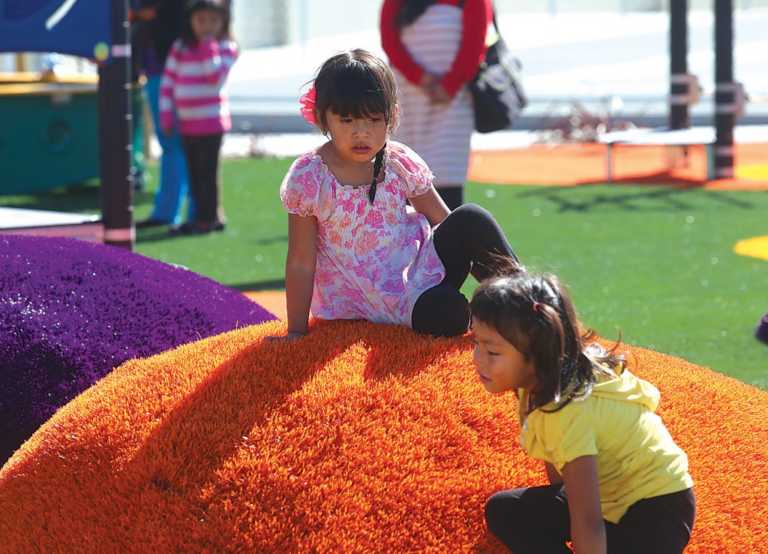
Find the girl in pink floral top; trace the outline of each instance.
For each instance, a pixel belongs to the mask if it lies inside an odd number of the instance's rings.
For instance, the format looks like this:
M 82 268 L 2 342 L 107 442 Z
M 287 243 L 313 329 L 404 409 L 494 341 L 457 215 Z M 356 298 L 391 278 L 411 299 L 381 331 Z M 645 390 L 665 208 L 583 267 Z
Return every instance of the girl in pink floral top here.
M 388 141 L 390 132 L 396 127 L 398 111 L 394 78 L 386 63 L 365 51 L 356 49 L 333 57 L 323 64 L 309 92 L 302 99 L 302 114 L 330 138 L 321 148 L 298 157 L 289 170 L 279 192 L 289 216 L 289 244 L 286 265 L 286 291 L 289 340 L 307 334 L 310 309 L 320 319 L 362 319 L 375 322 L 407 325 L 420 332 L 451 337 L 465 332 L 469 322 L 468 302 L 459 290 L 470 271 L 478 278 L 489 276 L 499 256 L 518 261 L 499 227 L 488 212 L 476 205 L 466 205 L 450 213 L 433 186 L 433 175 L 422 159 L 405 145 Z

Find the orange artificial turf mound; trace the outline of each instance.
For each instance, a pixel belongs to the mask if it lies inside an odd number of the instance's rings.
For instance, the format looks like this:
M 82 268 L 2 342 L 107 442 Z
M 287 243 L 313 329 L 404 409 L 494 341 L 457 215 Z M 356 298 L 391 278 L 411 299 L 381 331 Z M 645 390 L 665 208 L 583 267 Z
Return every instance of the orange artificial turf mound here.
M 542 469 L 519 450 L 514 396 L 488 396 L 473 374 L 469 339 L 425 339 L 399 327 L 348 322 L 318 324 L 307 338 L 292 344 L 269 343 L 263 337 L 285 329 L 278 321 L 213 337 L 143 360 L 129 361 L 60 410 L 0 470 L 0 550 L 12 552 L 173 552 L 177 551 L 328 552 L 501 552 L 501 546 L 485 532 L 481 509 L 487 496 L 499 489 L 545 482 Z M 688 452 L 698 498 L 698 517 L 689 553 L 768 551 L 768 393 L 676 358 L 628 346 L 630 367 L 659 386 L 662 393 L 661 413 L 676 440 Z

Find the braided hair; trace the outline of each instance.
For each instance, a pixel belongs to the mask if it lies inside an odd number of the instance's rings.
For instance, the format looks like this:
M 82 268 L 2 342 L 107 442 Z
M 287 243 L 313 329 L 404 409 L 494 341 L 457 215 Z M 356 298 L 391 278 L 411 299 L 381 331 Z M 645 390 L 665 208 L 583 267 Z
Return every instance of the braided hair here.
M 386 153 L 386 143 L 376 155 L 374 162 L 373 176 L 368 195 L 371 204 L 374 204 L 375 197 L 376 193 L 377 183 L 380 174 L 382 170 Z
M 328 128 L 326 113 L 329 109 L 335 114 L 357 118 L 368 117 L 372 114 L 382 114 L 391 132 L 397 125 L 397 88 L 394 75 L 388 65 L 382 60 L 362 49 L 355 49 L 331 57 L 323 64 L 314 80 L 314 86 L 316 90 L 316 110 L 319 129 L 325 133 Z
M 341 116 L 350 116 L 355 118 L 369 117 L 373 114 L 383 114 L 389 131 L 393 131 L 397 124 L 397 89 L 394 75 L 388 65 L 381 59 L 362 49 L 355 49 L 338 54 L 326 60 L 320 69 L 314 81 L 316 93 L 315 111 L 317 115 L 317 123 L 323 134 L 327 133 L 328 125 L 326 114 L 328 110 Z M 386 143 L 377 153 L 374 160 L 373 176 L 368 193 L 370 202 L 374 203 L 377 185 L 383 170 L 386 154 Z

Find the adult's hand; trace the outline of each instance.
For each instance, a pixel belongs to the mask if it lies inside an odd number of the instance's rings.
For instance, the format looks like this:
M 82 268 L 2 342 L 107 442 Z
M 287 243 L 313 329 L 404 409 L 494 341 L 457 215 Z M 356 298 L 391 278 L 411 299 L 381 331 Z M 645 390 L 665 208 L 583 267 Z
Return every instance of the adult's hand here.
M 451 102 L 452 97 L 445 89 L 440 83 L 437 83 L 433 89 L 430 97 L 431 103 L 436 104 L 446 104 Z
M 419 85 L 428 97 L 431 104 L 436 105 L 448 103 L 451 101 L 452 97 L 444 88 L 441 83 L 443 78 L 443 75 L 425 73 Z
M 439 76 L 431 73 L 425 72 L 422 77 L 419 83 L 419 86 L 427 97 L 432 98 L 434 88 L 438 85 L 439 81 Z

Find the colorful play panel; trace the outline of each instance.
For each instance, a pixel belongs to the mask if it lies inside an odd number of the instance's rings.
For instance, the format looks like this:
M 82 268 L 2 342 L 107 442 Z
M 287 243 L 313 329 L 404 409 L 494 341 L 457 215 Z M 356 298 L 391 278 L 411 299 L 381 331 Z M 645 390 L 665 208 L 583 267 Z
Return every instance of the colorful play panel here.
M 233 329 L 275 319 L 270 312 L 233 290 L 192 272 L 119 249 L 72 239 L 19 236 L 0 236 L 0 465 L 4 462 L 29 436 L 59 408 L 126 360 L 153 355 L 185 343 Z
M 307 337 L 291 344 L 266 341 L 267 336 L 285 332 L 284 324 L 274 322 L 217 335 L 147 359 L 128 361 L 63 408 L 30 439 L 0 471 L 0 535 L 7 551 L 160 552 L 196 551 L 225 552 L 503 552 L 502 547 L 485 530 L 482 513 L 485 498 L 498 489 L 544 482 L 543 469 L 519 449 L 515 397 L 488 395 L 474 376 L 470 338 L 427 339 L 401 327 L 355 322 L 317 323 Z M 660 412 L 676 441 L 687 451 L 696 485 L 698 516 L 688 553 L 763 552 L 768 542 L 768 480 L 768 393 L 674 357 L 626 345 L 630 368 L 659 386 L 662 396 Z

